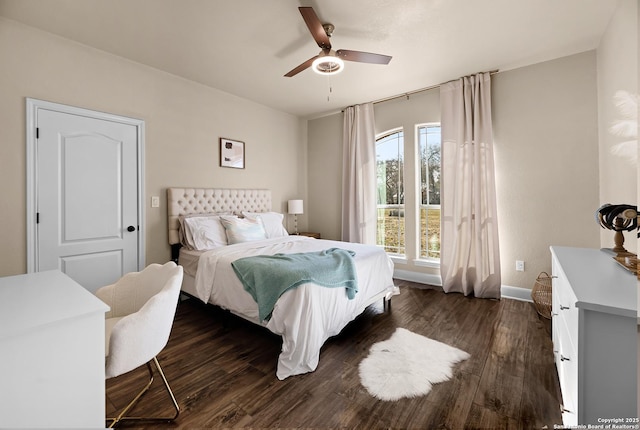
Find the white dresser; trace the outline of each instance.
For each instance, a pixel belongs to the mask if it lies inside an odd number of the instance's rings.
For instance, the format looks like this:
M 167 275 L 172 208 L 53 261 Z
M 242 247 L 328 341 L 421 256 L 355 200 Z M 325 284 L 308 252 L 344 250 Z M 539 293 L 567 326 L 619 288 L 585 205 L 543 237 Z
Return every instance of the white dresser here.
M 597 249 L 558 247 L 552 246 L 551 250 L 552 256 L 553 290 L 552 319 L 553 347 L 563 400 L 563 424 L 567 426 L 605 424 L 605 419 L 621 419 L 621 424 L 636 424 L 634 420 L 637 416 L 637 278 L 616 263 L 610 253 Z
M 22 275 L 0 278 L 0 428 L 104 428 L 105 422 L 105 314 L 109 307 L 62 272 L 55 270 Z

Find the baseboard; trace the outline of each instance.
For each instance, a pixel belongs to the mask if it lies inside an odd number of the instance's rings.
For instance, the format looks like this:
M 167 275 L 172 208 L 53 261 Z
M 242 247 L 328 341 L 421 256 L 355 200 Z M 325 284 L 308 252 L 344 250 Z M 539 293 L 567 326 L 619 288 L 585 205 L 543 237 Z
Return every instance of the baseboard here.
M 507 298 L 522 301 L 528 302 L 532 302 L 531 293 L 531 289 L 506 285 L 501 285 L 501 294 L 502 298 Z
M 441 278 L 439 275 L 403 270 L 394 269 L 394 278 L 414 282 L 430 285 L 442 286 Z M 501 297 L 504 298 L 512 299 L 521 301 L 532 302 L 530 289 L 505 285 L 501 285 Z
M 438 275 L 411 271 L 394 269 L 394 278 L 407 281 L 420 283 L 429 285 L 442 286 L 441 277 Z

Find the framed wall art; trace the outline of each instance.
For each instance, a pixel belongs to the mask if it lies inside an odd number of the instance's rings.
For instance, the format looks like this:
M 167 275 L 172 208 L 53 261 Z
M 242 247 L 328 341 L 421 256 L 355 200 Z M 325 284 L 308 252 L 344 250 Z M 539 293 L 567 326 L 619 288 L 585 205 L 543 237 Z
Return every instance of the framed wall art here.
M 245 146 L 244 142 L 225 138 L 220 138 L 220 166 L 233 168 L 244 169 L 245 167 Z

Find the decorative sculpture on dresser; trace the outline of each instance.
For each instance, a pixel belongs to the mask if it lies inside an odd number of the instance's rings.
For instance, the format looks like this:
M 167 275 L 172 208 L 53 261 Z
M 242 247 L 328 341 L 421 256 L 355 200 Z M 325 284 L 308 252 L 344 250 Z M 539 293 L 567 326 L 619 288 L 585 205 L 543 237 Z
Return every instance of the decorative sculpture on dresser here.
M 620 204 L 615 205 L 609 204 L 604 204 L 596 211 L 596 218 L 601 227 L 615 231 L 614 240 L 615 247 L 612 249 L 618 256 L 631 255 L 624 247 L 624 240 L 623 231 L 631 231 L 638 228 L 638 224 L 637 220 L 638 214 L 637 207 L 632 205 Z

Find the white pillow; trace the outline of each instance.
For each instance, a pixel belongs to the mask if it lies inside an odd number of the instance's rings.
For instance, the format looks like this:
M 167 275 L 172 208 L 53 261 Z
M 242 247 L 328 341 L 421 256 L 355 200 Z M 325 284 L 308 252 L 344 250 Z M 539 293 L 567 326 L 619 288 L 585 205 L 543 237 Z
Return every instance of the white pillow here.
M 227 240 L 228 244 L 233 244 L 266 239 L 267 238 L 264 226 L 262 220 L 259 218 L 254 219 L 250 218 L 241 218 L 229 216 L 224 216 L 219 218 L 222 225 L 223 225 L 226 232 Z
M 188 224 L 186 224 L 185 220 L 191 218 L 212 218 L 219 219 L 219 216 L 224 215 L 232 215 L 226 211 L 221 213 L 205 213 L 182 215 L 179 216 L 179 235 L 180 243 L 186 248 L 192 250 L 196 249 L 193 240 L 192 234 Z M 222 229 L 222 238 L 226 245 L 226 235 Z
M 289 236 L 289 235 L 283 224 L 284 215 L 280 213 L 274 212 L 266 212 L 262 213 L 248 212 L 243 211 L 242 213 L 246 218 L 251 219 L 261 218 L 265 229 L 267 238 L 271 238 Z
M 208 250 L 227 245 L 227 239 L 226 232 L 220 221 L 220 216 L 208 216 L 204 217 L 195 217 L 185 218 L 184 222 L 187 227 L 185 233 L 186 239 L 190 234 L 193 249 L 198 250 Z
M 179 239 L 182 246 L 188 249 L 193 249 L 192 238 L 190 232 L 187 231 L 188 227 L 184 221 L 187 216 L 181 215 L 179 217 Z

